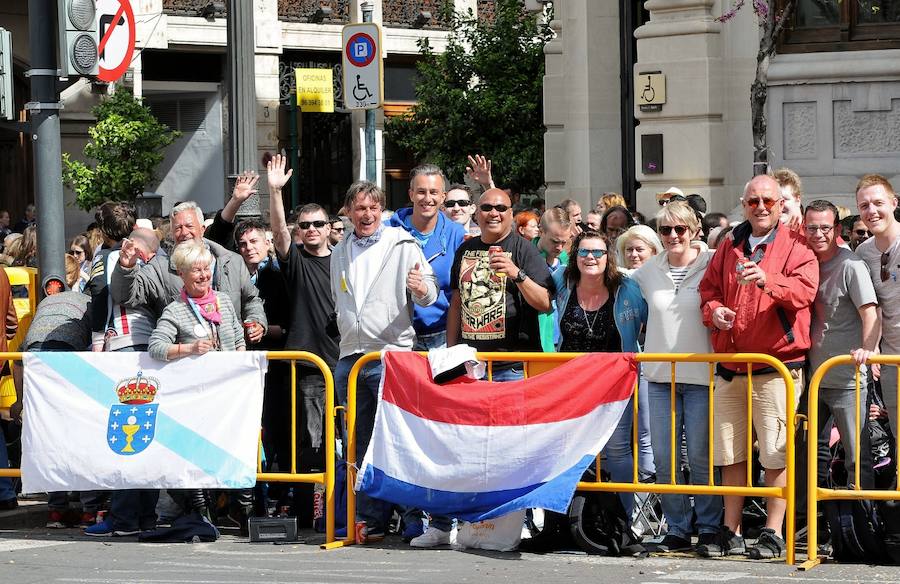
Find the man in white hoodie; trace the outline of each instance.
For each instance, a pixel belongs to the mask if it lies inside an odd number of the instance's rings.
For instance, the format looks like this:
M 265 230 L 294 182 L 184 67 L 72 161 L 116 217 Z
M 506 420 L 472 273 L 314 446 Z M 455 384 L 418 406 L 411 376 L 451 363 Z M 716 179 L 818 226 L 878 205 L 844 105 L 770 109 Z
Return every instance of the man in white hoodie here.
M 368 181 L 360 181 L 351 185 L 344 200 L 354 231 L 336 246 L 332 254 L 330 281 L 341 339 L 339 359 L 335 373 L 336 388 L 341 405 L 346 405 L 349 373 L 356 361 L 366 353 L 385 350 L 412 350 L 416 338 L 413 323 L 413 304 L 427 307 L 436 301 L 438 294 L 436 280 L 430 266 L 416 240 L 403 229 L 381 225 L 381 214 L 385 206 L 385 195 L 378 186 Z M 373 430 L 382 368 L 380 360 L 364 366 L 358 376 L 356 408 L 356 458 L 361 461 L 366 451 Z M 357 496 L 357 520 L 366 522 L 366 541 L 376 541 L 383 538 L 385 507 L 383 502 L 359 492 Z

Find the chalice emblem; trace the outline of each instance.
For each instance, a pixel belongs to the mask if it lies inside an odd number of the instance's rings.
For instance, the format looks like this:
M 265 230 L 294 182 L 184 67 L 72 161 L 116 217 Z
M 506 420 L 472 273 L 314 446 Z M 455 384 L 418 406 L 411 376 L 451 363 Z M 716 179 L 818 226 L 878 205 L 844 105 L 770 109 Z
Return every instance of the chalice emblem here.
M 125 456 L 138 454 L 148 447 L 155 435 L 158 404 L 153 403 L 160 384 L 156 378 L 145 376 L 139 371 L 136 376 L 120 380 L 115 387 L 119 402 L 110 407 L 107 429 L 107 444 L 113 452 Z

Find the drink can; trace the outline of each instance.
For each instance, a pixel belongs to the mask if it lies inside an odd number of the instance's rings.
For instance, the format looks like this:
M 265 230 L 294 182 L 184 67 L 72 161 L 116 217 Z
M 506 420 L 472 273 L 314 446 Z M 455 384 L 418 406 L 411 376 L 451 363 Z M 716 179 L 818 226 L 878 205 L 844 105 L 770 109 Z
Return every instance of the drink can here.
M 325 507 L 324 492 L 318 490 L 314 492 L 314 500 L 313 519 L 316 520 L 323 518 L 325 513 Z
M 366 521 L 357 521 L 355 525 L 355 535 L 356 543 L 361 544 L 366 543 Z
M 503 253 L 502 247 L 497 245 L 491 245 L 488 250 L 489 254 L 489 258 L 495 254 Z M 496 276 L 504 277 L 505 273 L 500 272 L 496 272 Z
M 280 512 L 279 516 L 282 517 L 288 517 L 290 513 L 290 506 L 288 505 L 284 505 L 280 507 Z
M 107 512 L 106 510 L 99 510 L 96 514 L 95 522 L 99 524 L 104 523 Z
M 743 277 L 743 272 L 745 268 L 744 263 L 748 259 L 741 257 L 743 258 L 739 258 L 735 265 L 736 276 L 736 280 L 739 285 L 746 285 L 747 281 Z
M 245 330 L 245 331 L 249 332 L 250 329 L 254 327 L 255 322 L 251 320 L 244 320 L 243 322 L 243 326 Z

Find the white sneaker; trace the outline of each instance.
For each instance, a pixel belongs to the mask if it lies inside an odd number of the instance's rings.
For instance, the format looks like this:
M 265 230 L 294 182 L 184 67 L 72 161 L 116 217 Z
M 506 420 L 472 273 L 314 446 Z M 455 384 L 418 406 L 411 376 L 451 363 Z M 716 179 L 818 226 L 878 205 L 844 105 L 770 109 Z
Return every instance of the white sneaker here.
M 425 533 L 415 538 L 410 541 L 410 546 L 418 548 L 430 548 L 443 545 L 449 545 L 451 542 L 451 533 L 429 526 Z

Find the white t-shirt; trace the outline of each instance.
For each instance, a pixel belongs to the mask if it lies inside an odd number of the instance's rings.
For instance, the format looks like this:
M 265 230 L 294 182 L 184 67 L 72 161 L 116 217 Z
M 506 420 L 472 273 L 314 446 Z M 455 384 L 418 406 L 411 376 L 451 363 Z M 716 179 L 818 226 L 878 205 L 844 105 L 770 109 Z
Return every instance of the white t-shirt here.
M 875 238 L 873 237 L 860 244 L 856 251 L 857 255 L 863 259 L 868 267 L 882 313 L 882 353 L 889 354 L 900 354 L 900 236 L 893 242 L 888 250 L 888 260 L 886 267 L 888 274 L 888 279 L 882 283 L 881 274 L 881 262 L 882 252 L 875 246 Z

